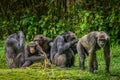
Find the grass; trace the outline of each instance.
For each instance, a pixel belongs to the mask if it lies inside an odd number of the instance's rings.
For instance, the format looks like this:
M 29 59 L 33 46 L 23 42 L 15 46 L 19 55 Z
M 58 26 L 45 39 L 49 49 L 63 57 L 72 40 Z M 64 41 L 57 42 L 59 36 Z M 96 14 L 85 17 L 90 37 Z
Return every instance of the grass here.
M 35 64 L 25 69 L 8 69 L 5 59 L 4 54 L 4 46 L 3 48 L 4 43 L 2 42 L 0 42 L 1 46 L 0 44 L 0 80 L 119 80 L 120 78 L 120 46 L 116 46 L 111 48 L 112 56 L 111 54 L 111 59 L 110 74 L 105 73 L 104 68 L 105 70 L 105 64 L 102 50 L 99 50 L 97 53 L 98 61 L 99 65 L 99 69 L 97 70 L 92 74 L 88 72 L 88 58 L 87 56 L 86 63 L 86 69 L 85 71 L 81 71 L 79 68 L 78 63 L 78 55 L 74 56 L 76 57 L 75 63 L 75 67 L 70 68 L 66 69 L 62 69 L 54 66 L 52 68 L 48 68 L 44 69 L 39 67 L 39 64 L 40 63 L 35 63 L 38 64 L 38 65 L 35 65 Z

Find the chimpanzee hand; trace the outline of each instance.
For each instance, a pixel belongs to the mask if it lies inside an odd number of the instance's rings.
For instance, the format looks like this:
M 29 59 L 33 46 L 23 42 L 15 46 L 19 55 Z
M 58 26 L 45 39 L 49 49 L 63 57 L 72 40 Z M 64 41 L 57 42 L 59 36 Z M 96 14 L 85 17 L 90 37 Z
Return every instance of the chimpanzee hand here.
M 71 44 L 74 44 L 78 42 L 80 40 L 75 40 L 71 41 Z

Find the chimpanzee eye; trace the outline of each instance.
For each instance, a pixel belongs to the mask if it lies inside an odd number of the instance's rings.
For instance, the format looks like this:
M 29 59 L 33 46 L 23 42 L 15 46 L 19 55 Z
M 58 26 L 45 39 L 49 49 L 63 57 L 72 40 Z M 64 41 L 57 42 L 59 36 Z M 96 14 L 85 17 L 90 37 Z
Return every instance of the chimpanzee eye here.
M 40 38 L 42 39 L 44 37 L 41 36 Z
M 105 39 L 104 38 L 100 38 L 99 41 L 105 41 Z

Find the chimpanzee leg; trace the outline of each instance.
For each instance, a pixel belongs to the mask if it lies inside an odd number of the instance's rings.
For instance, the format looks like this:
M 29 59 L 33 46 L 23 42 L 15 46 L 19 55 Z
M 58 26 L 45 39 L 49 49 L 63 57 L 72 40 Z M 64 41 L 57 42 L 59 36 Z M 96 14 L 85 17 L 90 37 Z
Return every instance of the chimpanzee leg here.
M 92 74 L 94 71 L 94 65 L 95 57 L 95 53 L 89 53 L 89 70 Z
M 15 60 L 16 64 L 19 68 L 23 65 L 25 61 L 24 56 L 24 54 L 23 56 L 24 52 L 22 52 L 18 54 Z
M 9 68 L 15 68 L 16 66 L 13 58 L 8 55 L 10 54 L 6 53 L 5 57 L 6 55 L 6 60 Z
M 72 55 L 71 61 L 71 65 L 69 66 L 74 66 L 75 57 L 73 56 Z
M 66 51 L 67 55 L 66 57 L 67 59 L 67 66 L 69 67 L 74 66 L 74 59 L 75 59 L 73 50 L 72 49 L 68 49 L 70 50 Z
M 79 56 L 79 65 L 81 70 L 84 70 L 85 68 L 85 51 L 83 46 L 81 45 L 83 44 L 79 44 L 78 46 L 77 44 L 77 49 Z
M 5 56 L 6 58 L 7 63 L 9 68 L 16 68 L 17 66 L 15 63 L 15 53 L 13 47 L 8 47 L 6 46 Z
M 110 63 L 110 51 L 106 49 L 104 52 L 104 57 L 106 65 L 106 68 L 105 69 L 107 73 L 111 72 L 109 71 Z M 108 49 L 109 49 L 109 48 L 108 47 Z
M 98 64 L 97 60 L 96 53 L 95 53 L 94 57 L 95 55 L 94 62 L 94 70 L 98 70 Z
M 62 67 L 60 68 L 65 68 L 66 66 L 66 54 L 62 54 L 58 56 L 55 56 L 55 63 L 56 65 Z

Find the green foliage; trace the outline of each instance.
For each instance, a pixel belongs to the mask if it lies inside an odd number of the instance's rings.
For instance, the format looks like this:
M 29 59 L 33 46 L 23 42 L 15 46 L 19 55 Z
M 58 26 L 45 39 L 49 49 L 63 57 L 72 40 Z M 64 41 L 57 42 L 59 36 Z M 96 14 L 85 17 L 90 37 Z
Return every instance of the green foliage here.
M 46 36 L 50 37 L 54 39 L 57 35 L 62 33 L 66 31 L 70 31 L 75 32 L 75 33 L 77 36 L 77 38 L 79 38 L 83 36 L 89 32 L 94 31 L 102 31 L 100 30 L 107 32 L 110 36 L 112 45 L 120 43 L 120 28 L 119 30 L 120 22 L 120 14 L 119 9 L 120 9 L 119 5 L 120 1 L 119 0 L 111 1 L 108 0 L 103 3 L 103 0 L 96 0 L 92 1 L 84 0 L 62 0 L 58 1 L 54 0 L 49 0 L 43 1 L 35 0 L 30 1 L 28 0 L 22 1 L 24 0 L 18 1 L 13 1 L 5 0 L 0 2 L 0 8 L 1 6 L 0 13 L 0 39 L 4 39 L 9 35 L 19 30 L 21 30 L 25 33 L 26 37 L 26 40 L 33 40 L 34 36 L 37 34 L 42 34 Z

